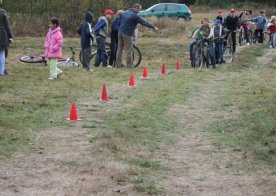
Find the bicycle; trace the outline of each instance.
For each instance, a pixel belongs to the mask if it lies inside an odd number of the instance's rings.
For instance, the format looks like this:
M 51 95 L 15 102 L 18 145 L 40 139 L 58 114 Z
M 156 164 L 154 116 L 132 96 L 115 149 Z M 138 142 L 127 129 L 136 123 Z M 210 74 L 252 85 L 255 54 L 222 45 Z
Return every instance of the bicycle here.
M 138 67 L 140 64 L 142 59 L 142 55 L 139 49 L 136 45 L 133 45 L 133 63 L 134 67 Z M 91 48 L 91 51 L 90 60 L 94 58 L 95 57 L 96 59 L 97 51 L 97 45 L 95 44 L 93 44 Z M 106 51 L 108 58 L 108 60 L 111 54 L 111 45 L 110 43 L 106 43 Z M 125 56 L 126 56 L 123 52 L 122 57 L 122 65 L 120 66 L 125 67 L 126 65 L 126 60 Z M 83 63 L 82 55 L 82 51 L 81 49 L 79 56 L 80 62 Z
M 207 68 L 209 68 L 210 63 L 211 65 L 209 54 L 210 53 L 209 50 L 207 43 L 206 45 L 206 40 L 208 39 L 202 38 L 204 39 L 199 39 L 196 44 L 193 48 L 192 61 L 192 66 L 193 68 L 197 68 L 201 69 L 205 62 Z
M 246 34 L 245 30 L 244 25 L 241 25 L 240 29 L 239 30 L 239 45 L 242 46 L 244 44 L 246 44 Z M 249 26 L 250 25 L 246 25 L 249 27 L 248 30 L 248 35 L 249 43 L 252 44 L 253 39 L 253 35 L 252 31 Z
M 237 32 L 235 31 L 226 29 L 226 32 L 227 30 L 229 34 L 228 35 L 225 41 L 226 43 L 224 47 L 223 58 L 226 64 L 227 63 L 232 63 L 232 62 L 234 58 L 233 46 L 233 42 L 231 34 L 233 32 Z
M 71 57 L 67 58 L 62 58 L 62 57 L 57 59 L 57 66 L 60 67 L 65 67 L 63 68 L 70 67 L 78 67 L 79 65 L 75 60 L 74 55 L 75 57 L 75 49 L 73 47 L 69 47 L 71 51 L 72 55 Z M 47 62 L 47 58 L 44 56 L 26 55 L 28 56 L 23 56 L 19 59 L 21 62 L 28 63 L 44 63 L 46 66 Z

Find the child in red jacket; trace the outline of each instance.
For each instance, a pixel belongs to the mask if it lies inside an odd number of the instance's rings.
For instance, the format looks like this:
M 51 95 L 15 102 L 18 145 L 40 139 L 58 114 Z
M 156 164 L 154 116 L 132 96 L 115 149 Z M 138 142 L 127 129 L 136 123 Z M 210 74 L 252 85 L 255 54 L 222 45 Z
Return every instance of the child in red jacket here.
M 59 20 L 56 18 L 51 18 L 49 22 L 49 27 L 50 27 L 47 34 L 45 38 L 44 45 L 45 50 L 44 54 L 46 59 L 47 57 L 47 62 L 50 68 L 50 77 L 47 79 L 51 80 L 55 80 L 63 74 L 62 69 L 61 71 L 58 67 L 57 69 L 57 59 L 62 57 L 62 53 L 63 37 L 61 32 L 61 28 L 59 26 Z
M 270 35 L 271 35 L 271 39 L 270 46 L 271 48 L 275 48 L 276 46 L 276 16 L 272 16 L 271 19 L 271 20 L 267 25 L 267 29 Z

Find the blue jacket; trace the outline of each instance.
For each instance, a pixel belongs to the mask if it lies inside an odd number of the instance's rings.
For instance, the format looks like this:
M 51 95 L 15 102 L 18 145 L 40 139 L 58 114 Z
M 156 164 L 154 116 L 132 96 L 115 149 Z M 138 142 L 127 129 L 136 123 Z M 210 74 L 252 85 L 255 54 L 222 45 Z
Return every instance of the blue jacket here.
M 93 14 L 91 12 L 87 12 L 85 16 L 85 21 L 81 23 L 81 24 L 77 31 L 81 36 L 81 44 L 82 48 L 89 48 L 93 44 L 93 40 L 94 36 L 93 31 L 91 25 L 91 24 L 93 20 Z
M 121 20 L 119 29 L 119 33 L 130 36 L 132 36 L 134 33 L 136 26 L 138 23 L 149 28 L 153 28 L 156 27 L 152 24 L 141 18 L 138 14 L 133 11 L 133 9 L 129 9 L 125 11 L 121 14 Z
M 112 22 L 111 28 L 111 32 L 110 35 L 113 36 L 117 36 L 118 34 L 118 29 L 119 31 L 121 17 L 119 16 L 117 16 Z
M 258 17 L 251 19 L 251 21 L 256 23 L 257 25 L 257 29 L 264 29 L 267 22 L 266 17 L 264 16 L 258 16 Z

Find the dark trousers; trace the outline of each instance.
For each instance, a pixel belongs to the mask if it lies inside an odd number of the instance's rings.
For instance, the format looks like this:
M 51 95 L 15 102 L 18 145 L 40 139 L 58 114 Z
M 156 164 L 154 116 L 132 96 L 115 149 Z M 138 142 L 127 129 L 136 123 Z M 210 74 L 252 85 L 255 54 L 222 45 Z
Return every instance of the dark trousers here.
M 88 48 L 82 48 L 82 53 L 83 65 L 83 69 L 88 70 L 89 70 L 90 64 L 90 57 L 91 53 L 91 49 L 90 47 Z
M 113 66 L 116 60 L 116 56 L 118 45 L 118 34 L 111 34 L 111 51 L 109 59 L 109 65 L 112 65 Z
M 208 46 L 209 56 L 211 61 L 211 65 L 215 66 L 216 65 L 215 58 L 214 44 L 213 41 L 207 41 Z
M 237 51 L 236 50 L 236 32 L 232 31 L 229 31 L 227 35 L 227 36 L 226 40 L 230 34 L 231 35 L 232 41 L 233 52 Z
M 258 35 L 259 32 L 259 39 L 257 40 L 259 43 L 263 43 L 264 34 L 263 31 L 265 30 L 261 29 L 256 29 L 254 33 L 254 35 L 257 39 Z
M 99 67 L 102 62 L 102 66 L 105 67 L 107 66 L 107 62 L 108 56 L 106 52 L 106 38 L 101 37 L 97 37 L 96 39 L 97 43 L 97 52 L 95 64 L 96 67 Z
M 245 26 L 243 27 L 244 29 L 246 42 L 249 43 L 250 43 L 249 36 L 249 31 L 248 27 Z
M 223 62 L 223 43 L 215 43 L 215 52 L 216 62 L 221 63 Z

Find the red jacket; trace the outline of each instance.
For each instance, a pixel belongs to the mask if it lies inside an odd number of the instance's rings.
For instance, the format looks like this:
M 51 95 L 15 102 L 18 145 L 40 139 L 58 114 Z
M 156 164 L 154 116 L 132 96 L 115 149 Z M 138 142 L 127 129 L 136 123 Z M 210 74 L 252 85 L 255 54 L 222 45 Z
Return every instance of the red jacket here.
M 59 58 L 62 56 L 62 52 L 63 38 L 60 27 L 57 27 L 57 28 L 53 30 L 49 29 L 47 34 L 45 38 L 44 45 L 45 50 L 44 55 L 47 58 Z
M 274 23 L 271 22 L 271 23 L 272 25 L 268 27 L 268 31 L 270 31 L 270 34 L 275 33 L 276 33 L 276 22 L 272 22 Z

